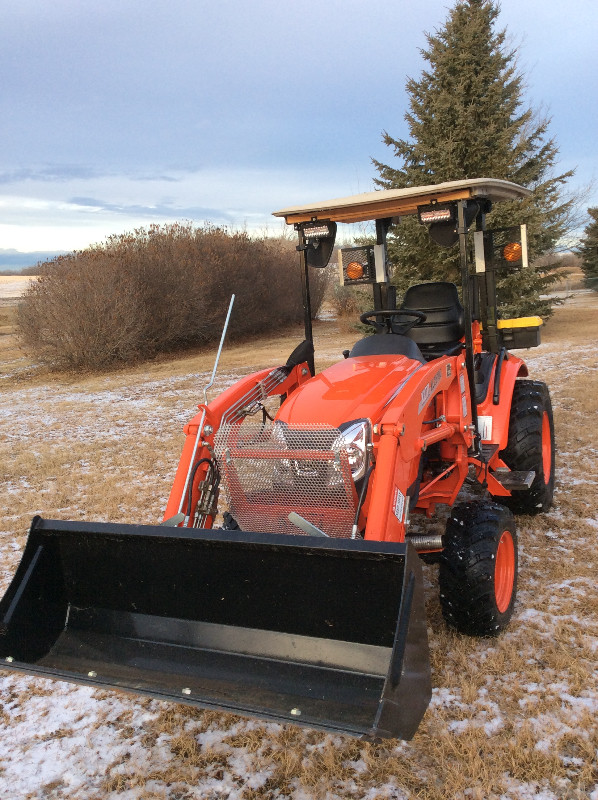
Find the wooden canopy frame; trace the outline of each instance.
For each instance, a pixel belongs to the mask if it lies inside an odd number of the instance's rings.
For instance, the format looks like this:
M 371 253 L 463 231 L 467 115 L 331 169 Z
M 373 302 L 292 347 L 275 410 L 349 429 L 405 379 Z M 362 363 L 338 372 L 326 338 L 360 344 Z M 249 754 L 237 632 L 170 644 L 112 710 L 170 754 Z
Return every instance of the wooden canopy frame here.
M 532 194 L 530 190 L 509 181 L 497 179 L 477 178 L 442 183 L 435 185 L 376 191 L 314 203 L 289 207 L 272 213 L 277 217 L 284 217 L 287 224 L 293 224 L 324 219 L 339 222 L 350 223 L 383 218 L 392 218 L 416 214 L 418 206 L 478 198 L 482 198 L 495 202 L 522 199 Z

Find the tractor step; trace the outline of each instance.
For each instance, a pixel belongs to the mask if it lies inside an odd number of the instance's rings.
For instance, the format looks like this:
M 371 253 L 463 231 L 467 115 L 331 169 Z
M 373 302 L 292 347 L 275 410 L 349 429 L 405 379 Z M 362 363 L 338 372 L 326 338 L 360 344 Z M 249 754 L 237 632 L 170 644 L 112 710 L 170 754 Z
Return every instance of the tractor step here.
M 535 477 L 535 471 L 512 471 L 505 468 L 498 468 L 493 473 L 494 477 L 500 482 L 502 486 L 510 491 L 522 491 L 530 488 Z
M 482 444 L 481 448 L 481 452 L 482 460 L 486 462 L 490 461 L 491 457 L 499 450 L 499 445 L 495 444 Z

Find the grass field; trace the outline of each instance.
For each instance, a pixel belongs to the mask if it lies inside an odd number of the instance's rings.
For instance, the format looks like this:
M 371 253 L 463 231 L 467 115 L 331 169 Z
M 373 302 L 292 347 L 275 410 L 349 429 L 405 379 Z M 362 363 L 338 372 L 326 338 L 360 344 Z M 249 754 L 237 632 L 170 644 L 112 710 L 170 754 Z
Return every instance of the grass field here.
M 542 346 L 524 353 L 532 377 L 544 380 L 552 387 L 558 452 L 556 504 L 550 514 L 519 518 L 520 586 L 516 611 L 510 629 L 497 640 L 474 640 L 448 631 L 441 618 L 434 567 L 424 567 L 434 691 L 431 705 L 413 741 L 375 744 L 142 699 L 0 672 L 0 797 L 10 800 L 105 800 L 197 800 L 307 798 L 517 800 L 598 800 L 598 602 L 596 598 L 598 515 L 596 480 L 598 473 L 598 298 L 581 292 L 559 309 L 544 330 Z M 12 333 L 12 306 L 0 307 L 0 387 L 0 477 L 5 519 L 0 524 L 0 589 L 4 591 L 18 563 L 31 516 L 154 523 L 161 518 L 182 445 L 182 425 L 191 416 L 213 364 L 212 351 L 103 375 L 48 374 L 20 351 Z M 246 346 L 225 347 L 216 388 L 220 390 L 248 371 L 283 362 L 303 334 L 298 329 Z M 348 326 L 328 319 L 315 324 L 317 367 L 333 362 L 357 336 Z

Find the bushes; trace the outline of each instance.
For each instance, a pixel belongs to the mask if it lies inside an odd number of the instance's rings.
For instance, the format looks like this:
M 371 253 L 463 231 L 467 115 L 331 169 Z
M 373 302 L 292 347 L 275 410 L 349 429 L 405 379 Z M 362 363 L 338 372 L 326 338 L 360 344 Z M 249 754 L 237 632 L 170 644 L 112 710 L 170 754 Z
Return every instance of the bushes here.
M 331 279 L 328 291 L 328 301 L 338 317 L 353 317 L 357 318 L 362 312 L 369 310 L 373 307 L 373 300 L 371 294 L 371 287 L 353 286 L 343 286 L 338 283 L 338 280 L 332 281 Z
M 40 264 L 40 278 L 29 286 L 19 310 L 18 322 L 21 339 L 39 360 L 54 367 L 99 369 L 152 357 L 158 353 L 204 344 L 218 338 L 232 291 L 237 295 L 229 335 L 238 338 L 300 322 L 303 318 L 299 264 L 294 244 L 287 240 L 252 239 L 245 233 L 228 234 L 225 230 L 177 223 L 110 237 L 105 243 Z M 312 288 L 313 313 L 317 312 L 322 295 L 316 279 Z

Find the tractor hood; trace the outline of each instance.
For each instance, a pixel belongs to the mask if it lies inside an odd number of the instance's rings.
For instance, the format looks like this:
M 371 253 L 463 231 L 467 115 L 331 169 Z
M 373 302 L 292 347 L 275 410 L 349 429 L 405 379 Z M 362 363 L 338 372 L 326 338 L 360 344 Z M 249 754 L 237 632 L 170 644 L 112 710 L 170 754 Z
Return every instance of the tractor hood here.
M 385 406 L 397 393 L 405 381 L 423 365 L 405 356 L 392 355 L 388 356 L 361 356 L 349 358 L 330 367 L 303 384 L 285 401 L 277 415 L 277 419 L 291 425 L 309 424 L 339 427 L 342 423 L 357 419 L 377 420 Z

